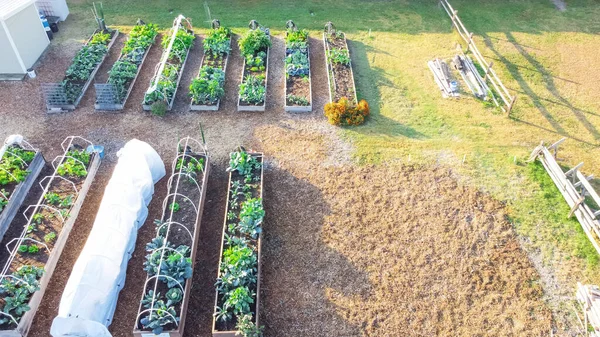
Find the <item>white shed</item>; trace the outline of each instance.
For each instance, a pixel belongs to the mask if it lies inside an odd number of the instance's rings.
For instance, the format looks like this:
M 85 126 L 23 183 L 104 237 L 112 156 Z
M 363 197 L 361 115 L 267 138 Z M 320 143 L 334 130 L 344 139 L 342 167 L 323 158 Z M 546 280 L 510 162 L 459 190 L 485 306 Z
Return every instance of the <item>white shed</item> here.
M 35 4 L 35 0 L 0 0 L 0 79 L 21 79 L 40 57 L 50 42 L 39 16 L 38 10 Z

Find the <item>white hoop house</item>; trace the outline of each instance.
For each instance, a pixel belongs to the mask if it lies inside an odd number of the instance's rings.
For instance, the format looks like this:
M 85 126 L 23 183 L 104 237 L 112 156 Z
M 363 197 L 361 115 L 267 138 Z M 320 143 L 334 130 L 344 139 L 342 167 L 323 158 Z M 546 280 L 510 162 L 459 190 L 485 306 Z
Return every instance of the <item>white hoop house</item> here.
M 119 159 L 112 176 L 105 190 L 93 227 L 86 243 L 74 267 L 61 298 L 58 316 L 54 320 L 50 332 L 53 337 L 73 336 L 110 337 L 107 327 L 111 324 L 119 292 L 124 287 L 127 264 L 134 250 L 138 230 L 144 222 L 148 214 L 147 206 L 151 199 L 154 191 L 154 184 L 165 175 L 165 166 L 156 152 L 147 144 L 135 139 L 130 141 L 117 154 Z

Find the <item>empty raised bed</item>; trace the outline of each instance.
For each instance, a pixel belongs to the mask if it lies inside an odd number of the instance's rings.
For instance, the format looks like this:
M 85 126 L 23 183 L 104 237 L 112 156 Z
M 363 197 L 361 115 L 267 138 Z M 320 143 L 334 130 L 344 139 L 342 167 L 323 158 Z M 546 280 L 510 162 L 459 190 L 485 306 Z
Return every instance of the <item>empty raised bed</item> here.
M 189 94 L 191 98 L 190 110 L 195 111 L 218 111 L 220 102 L 225 93 L 224 89 L 226 72 L 231 46 L 231 32 L 229 28 L 221 27 L 218 20 L 213 20 L 213 27 L 203 42 L 204 50 L 204 55 L 202 59 L 199 74 L 191 83 L 189 89 Z
M 308 39 L 308 31 L 304 30 L 298 30 L 295 24 L 291 20 L 287 22 L 287 29 L 285 39 L 286 48 L 285 65 L 285 111 L 290 112 L 308 112 L 312 111 L 312 92 L 310 68 L 309 46 Z
M 120 57 L 114 64 L 109 72 L 109 77 L 107 83 L 101 84 L 95 83 L 96 95 L 95 109 L 108 111 L 121 110 L 123 109 L 142 67 L 147 55 L 155 41 L 156 36 L 158 33 L 158 26 L 154 24 L 137 24 L 130 33 L 129 37 L 121 51 Z
M 101 157 L 92 143 L 80 137 L 71 136 L 65 139 L 61 145 L 65 153 L 52 160 L 54 171 L 52 175 L 46 177 L 40 182 L 43 192 L 37 203 L 29 206 L 23 214 L 27 221 L 20 236 L 16 237 L 7 244 L 10 255 L 0 275 L 0 291 L 3 295 L 0 302 L 3 309 L 0 313 L 0 336 L 26 336 L 29 330 L 62 251 L 99 166 Z
M 71 273 L 61 297 L 58 315 L 54 318 L 50 332 L 53 337 L 79 336 L 84 337 L 111 337 L 108 327 L 112 322 L 120 290 L 124 287 L 128 262 L 134 251 L 138 230 L 144 223 L 148 214 L 147 206 L 151 200 L 154 192 L 154 184 L 165 175 L 165 167 L 160 157 L 150 145 L 134 138 L 126 143 L 124 147 L 117 152 L 118 160 L 111 177 L 106 187 L 91 231 Z
M 241 83 L 239 87 L 239 95 L 237 107 L 238 111 L 265 111 L 268 73 L 268 59 L 271 42 L 269 29 L 261 26 L 254 19 L 249 24 L 250 29 L 247 32 L 238 42 L 241 54 L 244 59 L 243 70 L 241 76 Z
M 329 90 L 330 102 L 338 102 L 341 98 L 346 98 L 352 106 L 358 103 L 351 61 L 345 33 L 336 30 L 330 21 L 326 26 L 323 36 L 326 63 L 329 85 Z
M 144 268 L 148 274 L 144 287 L 133 332 L 134 337 L 143 337 L 155 335 L 175 337 L 183 337 L 186 318 L 186 311 L 190 300 L 191 282 L 199 237 L 199 230 L 205 197 L 209 167 L 209 158 L 205 146 L 192 138 L 186 137 L 177 144 L 177 154 L 171 166 L 172 174 L 167 182 L 168 193 L 163 202 L 161 219 L 155 220 L 156 228 L 156 237 L 146 245 L 147 254 Z
M 160 62 L 156 67 L 156 71 L 146 92 L 142 104 L 144 110 L 151 111 L 157 115 L 163 115 L 172 109 L 176 94 L 184 69 L 187 59 L 195 37 L 190 21 L 180 14 L 174 21 L 173 25 L 169 32 L 164 35 L 162 41 L 163 52 Z
M 98 70 L 104 61 L 109 50 L 114 43 L 119 33 L 118 30 L 97 30 L 75 56 L 70 67 L 67 69 L 65 78 L 59 83 L 42 83 L 42 88 L 48 113 L 54 113 L 74 110 L 78 105 L 83 97 L 87 89 L 93 80 Z
M 19 135 L 8 136 L 0 150 L 0 239 L 1 241 L 14 218 L 37 177 L 45 165 L 45 161 L 41 153 L 33 147 Z
M 223 229 L 215 298 L 215 310 L 213 320 L 212 333 L 213 337 L 223 337 L 246 336 L 254 336 L 261 329 L 259 325 L 260 293 L 261 253 L 262 222 L 265 214 L 262 203 L 263 191 L 263 153 L 247 152 L 241 149 L 230 154 L 228 194 L 227 204 Z

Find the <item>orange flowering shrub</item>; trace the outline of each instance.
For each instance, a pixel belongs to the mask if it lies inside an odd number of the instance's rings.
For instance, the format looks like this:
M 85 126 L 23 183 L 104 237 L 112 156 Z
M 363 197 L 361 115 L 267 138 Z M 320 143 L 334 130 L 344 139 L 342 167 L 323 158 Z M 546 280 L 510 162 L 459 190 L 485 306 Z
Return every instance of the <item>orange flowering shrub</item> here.
M 369 116 L 370 112 L 368 104 L 365 100 L 361 100 L 356 106 L 350 104 L 347 98 L 343 97 L 337 102 L 331 102 L 326 104 L 324 110 L 325 115 L 328 119 L 329 123 L 333 125 L 340 125 L 345 126 L 360 125 L 364 123 L 367 116 Z

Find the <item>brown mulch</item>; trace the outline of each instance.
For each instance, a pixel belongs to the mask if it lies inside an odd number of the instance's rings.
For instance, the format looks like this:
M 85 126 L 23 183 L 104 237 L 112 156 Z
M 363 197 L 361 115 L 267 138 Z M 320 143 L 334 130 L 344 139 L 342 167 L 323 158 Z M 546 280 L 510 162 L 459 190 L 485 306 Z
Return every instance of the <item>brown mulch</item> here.
M 240 144 L 266 151 L 265 192 L 266 217 L 264 226 L 261 323 L 266 326 L 265 336 L 353 336 L 468 335 L 537 336 L 548 333 L 551 318 L 544 305 L 534 270 L 517 243 L 500 205 L 485 195 L 458 185 L 450 172 L 440 168 L 392 167 L 355 167 L 336 160 L 346 144 L 337 138 L 335 128 L 327 125 L 321 111 L 329 99 L 322 40 L 310 38 L 314 113 L 290 115 L 284 112 L 284 43 L 282 37 L 274 37 L 270 55 L 266 113 L 238 113 L 236 108 L 242 63 L 235 37 L 226 75 L 225 95 L 219 112 L 189 113 L 188 86 L 198 70 L 202 55 L 201 41 L 197 39 L 189 56 L 172 111 L 161 119 L 141 110 L 141 102 L 162 52 L 158 43 L 151 50 L 122 113 L 95 112 L 93 86 L 89 89 L 76 112 L 54 115 L 46 115 L 39 83 L 59 81 L 81 43 L 70 40 L 50 47 L 37 71 L 39 77 L 21 82 L 0 82 L 0 137 L 19 132 L 41 149 L 48 160 L 61 153 L 60 141 L 75 133 L 104 146 L 107 155 L 96 176 L 33 323 L 29 337 L 47 337 L 69 275 L 91 229 L 105 187 L 112 173 L 118 149 L 133 137 L 149 142 L 170 167 L 178 139 L 188 135 L 199 138 L 201 122 L 212 160 L 185 330 L 185 337 L 210 336 L 220 244 L 226 202 L 228 153 Z M 160 217 L 162 200 L 167 194 L 166 178 L 157 183 L 147 221 L 139 232 L 135 252 L 128 265 L 127 280 L 121 293 L 110 330 L 113 336 L 131 336 L 146 275 L 143 270 L 144 246 L 155 236 L 153 220 Z M 110 50 L 109 60 L 117 59 L 119 47 Z M 106 72 L 113 65 L 106 61 L 100 72 Z

